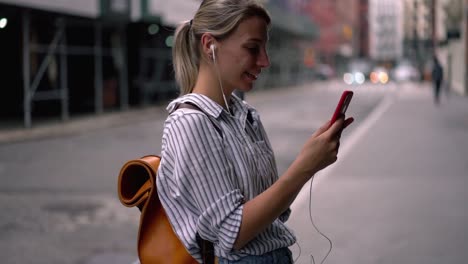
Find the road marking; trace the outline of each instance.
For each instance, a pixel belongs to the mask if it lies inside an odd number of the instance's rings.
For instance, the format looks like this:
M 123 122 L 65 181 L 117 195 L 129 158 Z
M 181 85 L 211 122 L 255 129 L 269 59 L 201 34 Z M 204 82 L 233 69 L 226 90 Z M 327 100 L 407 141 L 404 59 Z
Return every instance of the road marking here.
M 353 148 L 358 142 L 371 128 L 381 117 L 389 108 L 393 104 L 396 99 L 394 95 L 387 95 L 371 113 L 367 117 L 353 132 L 340 147 L 339 154 L 339 160 L 343 160 L 350 153 Z M 297 209 L 306 207 L 306 203 L 310 199 L 309 194 L 310 187 L 311 181 L 309 180 L 307 184 L 304 186 L 291 206 L 293 212 Z M 321 180 L 327 177 L 339 163 L 339 161 L 321 171 L 314 176 L 313 184 L 312 188 L 314 189 L 319 183 L 320 185 Z

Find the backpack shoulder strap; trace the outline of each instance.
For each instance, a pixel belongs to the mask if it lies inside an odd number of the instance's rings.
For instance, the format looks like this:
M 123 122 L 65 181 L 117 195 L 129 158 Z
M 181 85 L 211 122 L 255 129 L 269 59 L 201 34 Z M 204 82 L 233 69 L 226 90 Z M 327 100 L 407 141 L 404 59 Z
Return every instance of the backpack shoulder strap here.
M 207 115 L 209 118 L 214 127 L 220 135 L 221 137 L 223 136 L 221 128 L 218 123 L 213 119 L 215 118 L 205 113 L 204 111 L 194 104 L 189 102 L 185 102 L 178 105 L 177 109 L 184 108 L 195 110 L 197 110 Z
M 212 243 L 208 241 L 203 239 L 197 234 L 197 241 L 201 249 L 203 261 L 203 263 L 208 264 L 212 264 L 217 262 L 217 260 L 214 253 L 214 247 Z M 199 112 L 205 113 L 199 107 L 191 103 L 187 102 L 180 104 L 177 109 L 184 108 L 186 108 L 201 111 Z M 214 127 L 221 136 L 222 138 L 222 133 L 221 129 L 217 123 L 213 120 L 214 118 L 208 115 L 208 116 Z

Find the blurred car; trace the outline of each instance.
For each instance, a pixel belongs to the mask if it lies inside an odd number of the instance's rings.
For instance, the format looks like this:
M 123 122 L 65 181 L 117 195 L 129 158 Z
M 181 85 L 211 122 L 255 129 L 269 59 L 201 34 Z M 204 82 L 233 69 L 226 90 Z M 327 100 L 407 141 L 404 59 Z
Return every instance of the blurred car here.
M 377 84 L 385 84 L 389 82 L 389 73 L 387 69 L 385 67 L 377 66 L 372 71 L 369 78 L 372 83 Z
M 317 79 L 322 80 L 327 80 L 333 78 L 335 75 L 335 71 L 330 65 L 326 64 L 318 64 L 315 69 Z
M 350 85 L 353 84 L 362 84 L 368 79 L 369 79 L 372 67 L 372 63 L 368 60 L 364 59 L 356 59 L 349 62 L 346 70 L 343 76 L 343 79 L 345 83 Z
M 421 78 L 421 74 L 417 68 L 415 66 L 408 62 L 400 62 L 402 63 L 398 63 L 392 71 L 392 79 L 398 82 L 413 81 L 419 81 Z

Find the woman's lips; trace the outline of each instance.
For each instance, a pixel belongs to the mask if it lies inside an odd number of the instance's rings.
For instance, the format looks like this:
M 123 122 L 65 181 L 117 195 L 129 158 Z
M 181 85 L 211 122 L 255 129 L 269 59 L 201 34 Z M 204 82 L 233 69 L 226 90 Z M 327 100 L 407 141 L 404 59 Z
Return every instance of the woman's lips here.
M 257 80 L 258 77 L 259 76 L 248 72 L 246 72 L 246 74 L 249 78 L 253 80 Z

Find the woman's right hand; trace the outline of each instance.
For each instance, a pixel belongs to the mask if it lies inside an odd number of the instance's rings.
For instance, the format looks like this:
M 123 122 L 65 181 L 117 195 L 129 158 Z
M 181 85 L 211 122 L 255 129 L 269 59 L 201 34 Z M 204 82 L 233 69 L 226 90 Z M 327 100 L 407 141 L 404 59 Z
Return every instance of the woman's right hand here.
M 349 118 L 345 120 L 341 116 L 334 124 L 330 126 L 330 121 L 327 122 L 318 129 L 306 142 L 293 164 L 299 175 L 306 177 L 305 181 L 311 178 L 314 174 L 332 164 L 336 161 L 340 143 L 340 139 L 343 129 L 353 122 L 354 118 Z
M 240 230 L 234 246 L 235 249 L 239 249 L 244 246 L 259 233 L 267 227 L 284 212 L 286 211 L 297 196 L 303 186 L 315 173 L 336 161 L 341 133 L 345 127 L 353 122 L 352 117 L 346 120 L 342 117 L 331 126 L 329 121 L 326 123 L 313 134 L 307 141 L 297 158 L 286 172 L 271 186 L 266 190 L 254 198 L 248 201 L 244 204 L 242 220 Z

